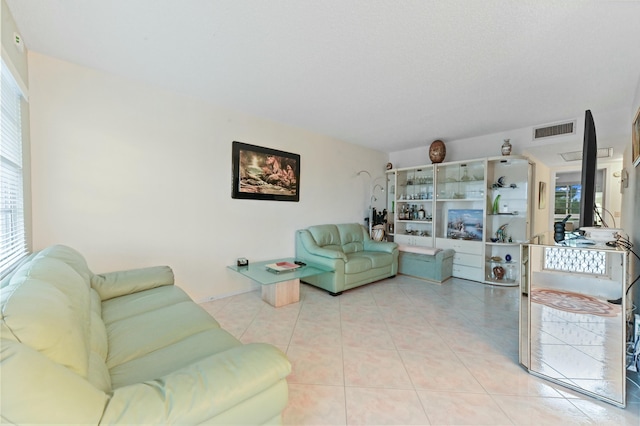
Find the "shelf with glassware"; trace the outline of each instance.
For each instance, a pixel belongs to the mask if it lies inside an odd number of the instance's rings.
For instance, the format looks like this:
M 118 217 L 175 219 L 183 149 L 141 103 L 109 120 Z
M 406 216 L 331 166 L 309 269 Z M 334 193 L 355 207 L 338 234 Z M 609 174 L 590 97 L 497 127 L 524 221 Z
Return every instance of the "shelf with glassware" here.
M 514 286 L 519 284 L 521 275 L 520 244 L 527 242 L 530 237 L 530 210 L 529 206 L 532 198 L 530 194 L 531 187 L 530 183 L 533 166 L 526 157 L 516 156 L 489 158 L 487 164 L 486 232 L 485 251 L 485 282 L 497 285 Z
M 485 178 L 486 162 L 483 158 L 478 160 L 464 161 L 437 164 L 436 173 L 435 223 L 436 247 L 444 249 L 450 248 L 455 250 L 453 262 L 453 276 L 478 281 L 484 281 L 483 265 L 485 213 L 485 201 L 486 183 Z
M 436 169 L 436 216 L 437 220 L 436 233 L 437 238 L 471 241 L 483 241 L 483 235 L 485 204 L 485 160 L 475 160 L 464 162 L 440 163 Z
M 393 242 L 395 237 L 394 233 L 395 229 L 395 201 L 396 175 L 395 170 L 387 170 L 386 175 L 386 198 L 387 220 L 385 232 L 387 242 L 388 241 Z
M 396 188 L 395 207 L 395 228 L 394 241 L 401 244 L 433 247 L 433 208 L 434 180 L 434 169 L 432 165 L 419 166 L 421 167 L 400 169 L 396 170 Z

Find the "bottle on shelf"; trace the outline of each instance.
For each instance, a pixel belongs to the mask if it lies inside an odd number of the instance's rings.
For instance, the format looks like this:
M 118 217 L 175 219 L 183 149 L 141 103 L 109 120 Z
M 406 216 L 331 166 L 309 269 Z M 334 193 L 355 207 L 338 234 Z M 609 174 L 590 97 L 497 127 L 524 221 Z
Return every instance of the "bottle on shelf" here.
M 418 211 L 418 219 L 420 220 L 424 220 L 426 215 L 425 214 L 424 206 L 422 205 L 420 205 L 420 209 Z
M 468 170 L 466 166 L 467 165 L 461 165 L 461 168 L 463 168 L 463 174 L 461 178 L 460 179 L 461 182 L 466 182 L 471 180 L 471 179 L 468 174 Z

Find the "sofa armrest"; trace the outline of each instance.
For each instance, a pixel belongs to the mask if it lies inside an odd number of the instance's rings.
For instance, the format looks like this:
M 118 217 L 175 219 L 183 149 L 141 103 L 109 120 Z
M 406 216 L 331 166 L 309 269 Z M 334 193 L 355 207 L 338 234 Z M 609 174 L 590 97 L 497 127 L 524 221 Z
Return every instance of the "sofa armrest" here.
M 365 239 L 363 245 L 364 251 L 373 251 L 393 253 L 394 250 L 397 250 L 398 244 L 391 242 L 379 241 L 375 241 L 371 239 Z
M 0 400 L 0 424 L 98 424 L 108 397 L 105 393 L 95 387 L 87 380 L 66 367 L 53 361 L 41 353 L 24 344 L 3 338 L 0 344 L 0 370 L 2 374 L 2 396 Z
M 116 297 L 162 286 L 174 284 L 174 277 L 172 269 L 167 266 L 157 266 L 124 271 L 119 271 L 93 275 L 91 279 L 91 285 L 99 294 L 103 301 Z
M 285 355 L 279 350 L 271 345 L 260 343 L 254 343 L 237 347 L 211 356 L 159 379 L 115 389 L 102 418 L 101 423 L 110 424 L 199 424 L 266 390 L 286 378 L 291 371 L 291 366 Z

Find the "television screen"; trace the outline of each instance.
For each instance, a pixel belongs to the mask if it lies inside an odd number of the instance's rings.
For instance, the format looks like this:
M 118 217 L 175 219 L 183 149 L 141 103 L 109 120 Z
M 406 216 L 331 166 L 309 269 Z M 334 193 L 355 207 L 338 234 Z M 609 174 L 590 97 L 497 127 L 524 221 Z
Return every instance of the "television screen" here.
M 580 213 L 579 224 L 579 228 L 594 226 L 595 195 L 596 189 L 595 180 L 597 164 L 597 146 L 595 125 L 591 111 L 587 110 L 585 113 L 585 122 L 582 159 L 581 182 Z

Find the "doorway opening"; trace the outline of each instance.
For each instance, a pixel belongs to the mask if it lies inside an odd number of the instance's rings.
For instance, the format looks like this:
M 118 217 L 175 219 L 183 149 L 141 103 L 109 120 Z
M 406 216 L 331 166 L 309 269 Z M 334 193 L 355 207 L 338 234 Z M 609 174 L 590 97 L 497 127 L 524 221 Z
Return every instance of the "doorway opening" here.
M 572 215 L 566 224 L 566 230 L 571 231 L 578 227 L 580 216 L 581 180 L 581 170 L 577 171 L 561 172 L 556 172 L 556 178 L 554 194 L 554 213 L 553 218 L 554 222 L 562 221 L 566 216 Z M 596 193 L 595 198 L 596 208 L 596 212 L 594 220 L 594 226 L 614 226 L 616 225 L 606 223 L 604 206 L 605 204 L 605 169 L 598 169 L 596 173 Z

